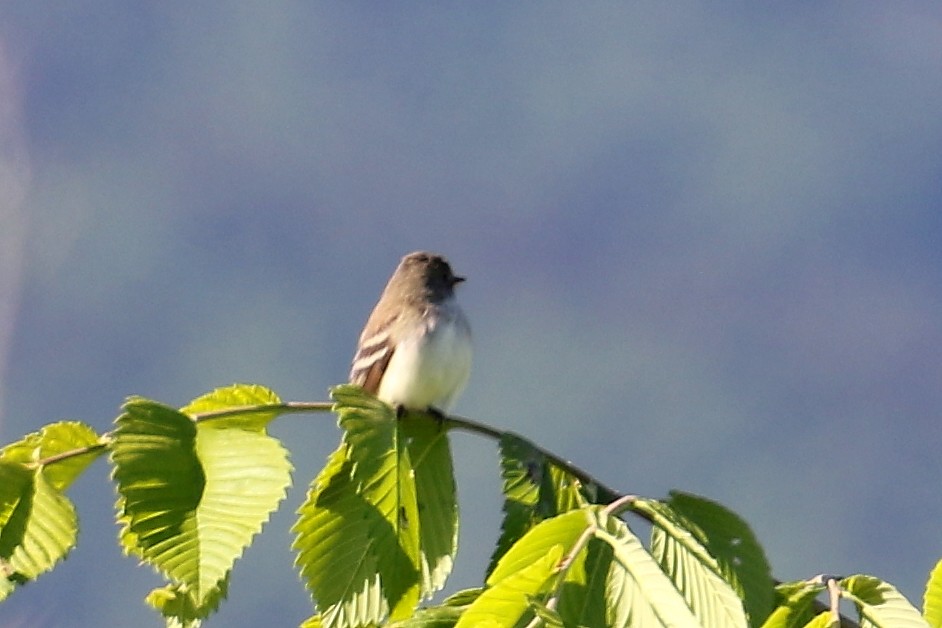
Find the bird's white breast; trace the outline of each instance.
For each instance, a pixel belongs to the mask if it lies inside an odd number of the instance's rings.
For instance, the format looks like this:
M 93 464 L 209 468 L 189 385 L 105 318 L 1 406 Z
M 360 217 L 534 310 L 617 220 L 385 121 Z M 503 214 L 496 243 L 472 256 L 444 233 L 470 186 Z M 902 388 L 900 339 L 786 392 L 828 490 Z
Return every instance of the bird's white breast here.
M 377 397 L 393 405 L 400 405 L 413 409 L 425 409 L 432 407 L 446 412 L 465 386 L 469 377 L 471 365 L 471 338 L 469 325 L 455 302 L 440 305 L 425 321 L 425 333 L 415 333 L 399 340 L 381 381 Z

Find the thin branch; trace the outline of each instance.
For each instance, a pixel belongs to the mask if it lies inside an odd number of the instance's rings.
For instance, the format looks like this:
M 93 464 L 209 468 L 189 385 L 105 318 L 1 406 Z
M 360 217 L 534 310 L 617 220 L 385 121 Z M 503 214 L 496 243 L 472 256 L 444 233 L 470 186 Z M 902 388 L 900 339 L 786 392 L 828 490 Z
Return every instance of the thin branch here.
M 102 451 L 111 445 L 111 440 L 107 434 L 102 437 L 102 441 L 95 444 L 60 452 L 45 458 L 37 459 L 25 464 L 26 468 L 35 469 L 76 457 Z
M 190 416 L 196 422 L 213 420 L 248 414 L 264 412 L 273 412 L 279 414 L 319 413 L 331 411 L 334 404 L 330 402 L 287 402 L 275 404 L 266 404 L 231 407 L 220 410 L 194 414 Z M 29 462 L 25 465 L 31 469 L 58 463 L 76 457 L 92 453 L 96 453 L 111 447 L 114 437 L 114 431 L 104 433 L 101 437 L 101 441 L 96 444 L 65 451 L 40 459 Z
M 570 462 L 520 436 L 513 432 L 500 430 L 478 421 L 459 416 L 449 415 L 444 417 L 444 424 L 448 427 L 462 430 L 486 436 L 498 441 L 506 437 L 518 438 L 527 442 L 538 452 L 558 468 L 579 480 L 583 485 L 594 487 L 599 503 L 609 503 L 621 499 L 625 495 L 607 486 L 582 469 L 574 465 Z
M 232 417 L 246 414 L 265 413 L 289 414 L 330 412 L 335 405 L 331 402 L 286 402 L 280 403 L 251 405 L 231 407 L 220 410 L 209 411 L 190 415 L 196 422 Z
M 544 605 L 551 611 L 555 611 L 559 601 L 560 592 L 565 581 L 566 575 L 572 566 L 576 557 L 588 543 L 598 528 L 594 521 L 589 523 L 568 553 L 564 555 L 557 566 L 557 574 L 562 574 L 558 578 L 552 594 Z M 544 623 L 539 616 L 536 616 L 528 623 L 527 628 L 536 628 Z
M 841 619 L 840 608 L 840 602 L 842 594 L 842 591 L 838 581 L 835 577 L 829 577 L 827 580 L 827 588 L 829 595 L 829 599 L 830 603 L 829 607 L 833 621 L 838 621 Z
M 630 507 L 639 497 L 635 495 L 625 495 L 608 504 L 603 510 L 604 513 L 609 516 L 619 511 L 624 507 Z

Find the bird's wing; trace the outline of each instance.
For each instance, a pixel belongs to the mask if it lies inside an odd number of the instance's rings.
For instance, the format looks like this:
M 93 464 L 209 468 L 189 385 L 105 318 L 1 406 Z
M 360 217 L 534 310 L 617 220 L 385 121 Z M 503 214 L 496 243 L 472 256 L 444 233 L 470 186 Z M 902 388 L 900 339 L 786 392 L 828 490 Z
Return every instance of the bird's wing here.
M 377 394 L 384 373 L 394 352 L 395 347 L 389 333 L 390 327 L 395 320 L 395 316 L 383 324 L 369 337 L 361 337 L 358 348 L 354 358 L 350 374 L 350 382 L 359 385 L 372 394 Z

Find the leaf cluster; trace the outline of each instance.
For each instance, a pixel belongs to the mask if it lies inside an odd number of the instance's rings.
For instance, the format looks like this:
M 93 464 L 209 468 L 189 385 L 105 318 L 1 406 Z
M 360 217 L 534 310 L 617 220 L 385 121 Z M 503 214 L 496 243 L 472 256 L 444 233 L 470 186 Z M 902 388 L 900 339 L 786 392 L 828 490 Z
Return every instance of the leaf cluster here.
M 397 412 L 355 386 L 343 385 L 331 391 L 342 439 L 310 486 L 293 528 L 296 565 L 315 607 L 302 627 L 394 626 L 399 628 L 700 626 L 785 628 L 855 625 L 837 612 L 840 599 L 851 600 L 861 626 L 913 627 L 942 626 L 942 561 L 931 574 L 921 613 L 891 585 L 873 576 L 821 577 L 777 585 L 761 546 L 746 523 L 732 511 L 705 498 L 677 491 L 662 500 L 619 494 L 524 438 L 463 419 Z M 117 494 L 116 516 L 122 550 L 161 573 L 167 582 L 144 598 L 172 626 L 199 626 L 225 598 L 234 565 L 285 497 L 292 470 L 287 449 L 266 431 L 270 421 L 285 413 L 326 409 L 322 404 L 287 404 L 262 386 L 236 385 L 211 392 L 178 409 L 138 396 L 127 400 L 112 432 L 101 435 L 77 421 L 52 424 L 0 450 L 0 601 L 57 565 L 77 543 L 77 509 L 65 494 L 70 484 L 96 459 L 108 453 Z M 449 433 L 458 428 L 498 438 L 504 507 L 500 533 L 481 587 L 457 593 L 436 604 L 428 604 L 445 585 L 457 554 L 459 517 Z M 632 520 L 648 522 L 651 533 L 644 540 L 631 528 Z

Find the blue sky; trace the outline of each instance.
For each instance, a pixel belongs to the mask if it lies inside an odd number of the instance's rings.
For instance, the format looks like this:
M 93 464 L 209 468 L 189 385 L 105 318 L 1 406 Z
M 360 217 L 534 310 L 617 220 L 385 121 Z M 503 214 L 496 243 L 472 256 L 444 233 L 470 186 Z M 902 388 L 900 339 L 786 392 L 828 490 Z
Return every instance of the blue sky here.
M 0 11 L 0 442 L 10 442 L 48 422 L 70 417 L 107 431 L 124 397 L 135 393 L 179 405 L 206 391 L 238 380 L 265 384 L 289 400 L 318 400 L 344 378 L 360 327 L 401 254 L 420 248 L 442 251 L 468 280 L 459 293 L 474 326 L 476 351 L 473 379 L 455 411 L 525 434 L 624 491 L 659 497 L 674 487 L 704 494 L 738 511 L 753 525 L 780 579 L 863 572 L 887 578 L 918 604 L 928 572 L 942 553 L 942 499 L 938 494 L 942 356 L 942 9 L 932 2 L 905 3 L 478 3 L 466 6 L 275 2 L 222 9 L 189 3 L 77 2 L 65 7 L 9 0 Z M 107 463 L 101 461 L 72 490 L 83 523 L 79 545 L 66 564 L 14 595 L 0 610 L 4 626 L 125 625 L 153 621 L 140 600 L 159 580 L 117 550 Z M 273 427 L 293 453 L 295 487 L 275 519 L 236 567 L 229 600 L 213 623 L 227 626 L 294 625 L 311 612 L 288 551 L 292 513 L 338 436 L 330 419 L 290 417 Z M 451 591 L 478 583 L 500 521 L 496 457 L 491 444 L 461 434 L 454 439 L 464 526 Z

